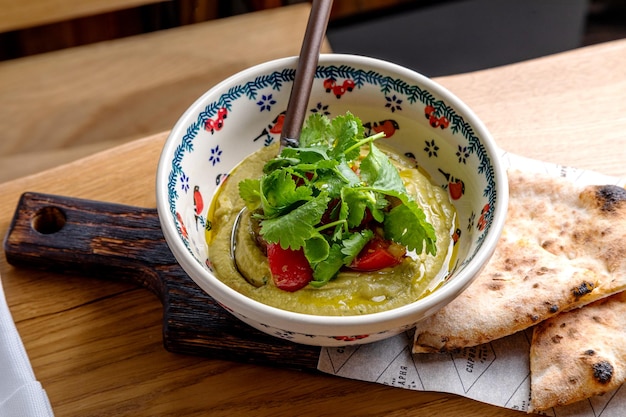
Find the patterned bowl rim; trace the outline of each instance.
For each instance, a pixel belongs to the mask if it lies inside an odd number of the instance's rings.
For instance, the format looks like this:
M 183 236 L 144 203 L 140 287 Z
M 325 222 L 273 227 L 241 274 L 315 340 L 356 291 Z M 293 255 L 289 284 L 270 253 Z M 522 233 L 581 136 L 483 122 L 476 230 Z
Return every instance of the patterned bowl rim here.
M 433 80 L 415 71 L 394 63 L 376 58 L 345 54 L 320 54 L 319 65 L 348 65 L 354 67 L 366 67 L 434 93 L 449 106 L 454 108 L 472 128 L 489 155 L 496 181 L 496 203 L 490 229 L 473 259 L 451 280 L 428 296 L 406 305 L 386 311 L 362 315 L 338 316 L 325 316 L 291 312 L 256 301 L 234 290 L 201 265 L 186 248 L 180 237 L 170 210 L 167 184 L 174 152 L 189 125 L 197 119 L 197 115 L 211 102 L 215 102 L 227 87 L 269 72 L 295 68 L 298 58 L 294 56 L 281 58 L 255 65 L 232 75 L 214 86 L 198 98 L 180 117 L 171 131 L 163 147 L 157 168 L 156 185 L 157 209 L 162 229 L 167 243 L 178 262 L 192 280 L 211 296 L 213 291 L 227 295 L 236 305 L 244 306 L 250 311 L 255 311 L 269 322 L 273 319 L 312 325 L 345 327 L 350 326 L 380 324 L 401 319 L 419 312 L 432 310 L 446 300 L 451 301 L 473 281 L 493 253 L 502 231 L 508 207 L 508 183 L 506 171 L 494 139 L 478 116 L 459 98 L 447 89 Z M 221 297 L 215 296 L 219 303 Z

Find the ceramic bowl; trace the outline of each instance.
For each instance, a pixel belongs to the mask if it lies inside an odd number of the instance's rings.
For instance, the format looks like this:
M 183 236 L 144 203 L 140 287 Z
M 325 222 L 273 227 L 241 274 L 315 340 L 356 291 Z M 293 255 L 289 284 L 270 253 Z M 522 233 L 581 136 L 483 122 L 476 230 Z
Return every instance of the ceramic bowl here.
M 444 284 L 434 292 L 415 302 L 389 311 L 355 316 L 319 316 L 289 312 L 251 300 L 222 283 L 212 271 L 205 238 L 208 208 L 213 195 L 232 169 L 245 157 L 256 150 L 279 140 L 278 120 L 286 108 L 295 72 L 297 57 L 286 58 L 260 64 L 236 74 L 210 89 L 188 108 L 173 128 L 162 150 L 156 179 L 157 207 L 166 241 L 180 265 L 199 286 L 232 314 L 257 329 L 280 338 L 311 345 L 337 346 L 378 341 L 405 331 L 452 300 L 470 284 L 493 253 L 504 223 L 508 200 L 507 178 L 493 138 L 476 115 L 453 94 L 433 81 L 411 70 L 388 62 L 360 56 L 329 54 L 320 57 L 308 109 L 310 113 L 323 113 L 331 117 L 350 111 L 361 119 L 369 131 L 386 130 L 386 143 L 398 151 L 415 159 L 420 167 L 430 174 L 433 182 L 447 190 L 458 215 L 456 262 Z M 203 206 L 199 212 L 194 204 L 194 190 L 201 195 Z

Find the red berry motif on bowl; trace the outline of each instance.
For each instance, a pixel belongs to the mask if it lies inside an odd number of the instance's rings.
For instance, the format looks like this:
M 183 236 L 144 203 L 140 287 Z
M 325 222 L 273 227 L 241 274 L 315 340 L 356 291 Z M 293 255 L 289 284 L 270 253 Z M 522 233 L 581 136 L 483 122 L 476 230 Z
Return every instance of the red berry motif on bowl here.
M 353 336 L 333 336 L 333 338 L 340 341 L 344 341 L 348 342 L 360 340 L 366 338 L 370 336 L 368 335 L 357 335 Z
M 437 117 L 435 114 L 436 110 L 434 106 L 430 105 L 426 105 L 424 110 L 425 116 L 429 121 L 429 124 L 434 128 L 440 127 L 438 128 L 444 129 L 448 127 L 450 122 L 445 116 Z
M 205 260 L 205 264 L 207 268 L 211 271 L 215 270 L 213 268 L 213 263 L 209 260 L 211 259 L 206 258 Z
M 271 138 L 271 135 L 278 135 L 282 132 L 286 111 L 283 111 L 276 116 L 261 132 L 257 137 L 252 140 L 256 141 L 261 138 L 265 137 L 266 139 Z
M 219 305 L 224 309 L 232 313 L 234 313 L 234 310 L 231 308 L 220 302 L 218 302 L 216 301 L 218 305 Z
M 216 175 L 215 182 L 216 186 L 219 186 L 227 181 L 230 175 L 227 173 L 220 173 Z
M 285 110 L 278 115 L 276 117 L 268 127 L 270 133 L 275 134 L 280 134 L 282 131 L 283 126 L 285 117 Z
M 226 108 L 220 108 L 215 118 L 213 119 L 207 119 L 204 125 L 205 130 L 211 132 L 212 135 L 216 131 L 220 131 L 224 124 L 224 121 L 227 117 L 228 112 Z
M 458 242 L 461 236 L 461 232 L 462 233 L 460 228 L 456 228 L 453 234 L 452 235 L 452 239 L 455 246 Z
M 444 176 L 448 182 L 447 186 L 450 196 L 452 200 L 458 200 L 464 195 L 465 191 L 465 186 L 464 182 L 460 179 L 453 176 L 451 174 L 439 169 L 439 170 Z
M 364 127 L 370 130 L 371 135 L 371 132 L 378 133 L 385 132 L 385 138 L 389 138 L 395 134 L 396 130 L 400 130 L 400 127 L 396 120 L 391 119 L 387 119 L 379 122 L 372 122 L 374 123 L 368 122 L 363 124 Z
M 487 224 L 487 214 L 489 213 L 490 209 L 490 205 L 488 202 L 483 208 L 481 211 L 481 214 L 477 222 L 477 227 L 479 231 L 483 231 L 485 228 Z
M 176 212 L 176 218 L 179 224 L 179 225 L 181 232 L 182 235 L 184 239 L 188 239 L 188 233 L 181 216 L 179 212 Z
M 347 79 L 340 84 L 336 82 L 338 81 L 332 78 L 329 78 L 323 81 L 323 86 L 327 93 L 333 93 L 338 99 L 342 96 L 347 92 L 353 91 L 355 84 L 353 80 Z
M 194 186 L 193 198 L 194 212 L 197 219 L 200 215 L 201 215 L 204 208 L 204 205 L 203 198 L 198 185 L 196 185 L 197 186 Z

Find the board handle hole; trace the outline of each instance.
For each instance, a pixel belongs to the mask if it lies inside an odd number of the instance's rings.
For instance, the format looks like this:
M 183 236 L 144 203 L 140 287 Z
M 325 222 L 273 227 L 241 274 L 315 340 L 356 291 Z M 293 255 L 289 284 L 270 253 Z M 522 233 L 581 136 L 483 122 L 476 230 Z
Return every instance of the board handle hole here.
M 32 225 L 33 229 L 42 234 L 52 234 L 61 230 L 64 226 L 66 222 L 66 217 L 62 210 L 57 207 L 47 206 L 38 210 L 35 214 L 32 220 Z

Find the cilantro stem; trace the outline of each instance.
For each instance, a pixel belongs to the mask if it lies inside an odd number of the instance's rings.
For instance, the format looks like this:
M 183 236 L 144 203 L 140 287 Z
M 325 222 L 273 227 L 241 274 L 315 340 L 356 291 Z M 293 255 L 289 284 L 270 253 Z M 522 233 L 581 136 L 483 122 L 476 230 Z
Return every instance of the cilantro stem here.
M 319 232 L 329 228 L 334 227 L 341 224 L 346 224 L 347 222 L 347 220 L 343 219 L 341 220 L 337 220 L 333 222 L 329 223 L 328 223 L 317 228 L 315 230 Z
M 353 150 L 362 146 L 366 144 L 385 137 L 385 133 L 384 132 L 380 132 L 378 133 L 370 136 L 359 141 L 345 150 L 344 149 L 344 154 L 346 154 Z

